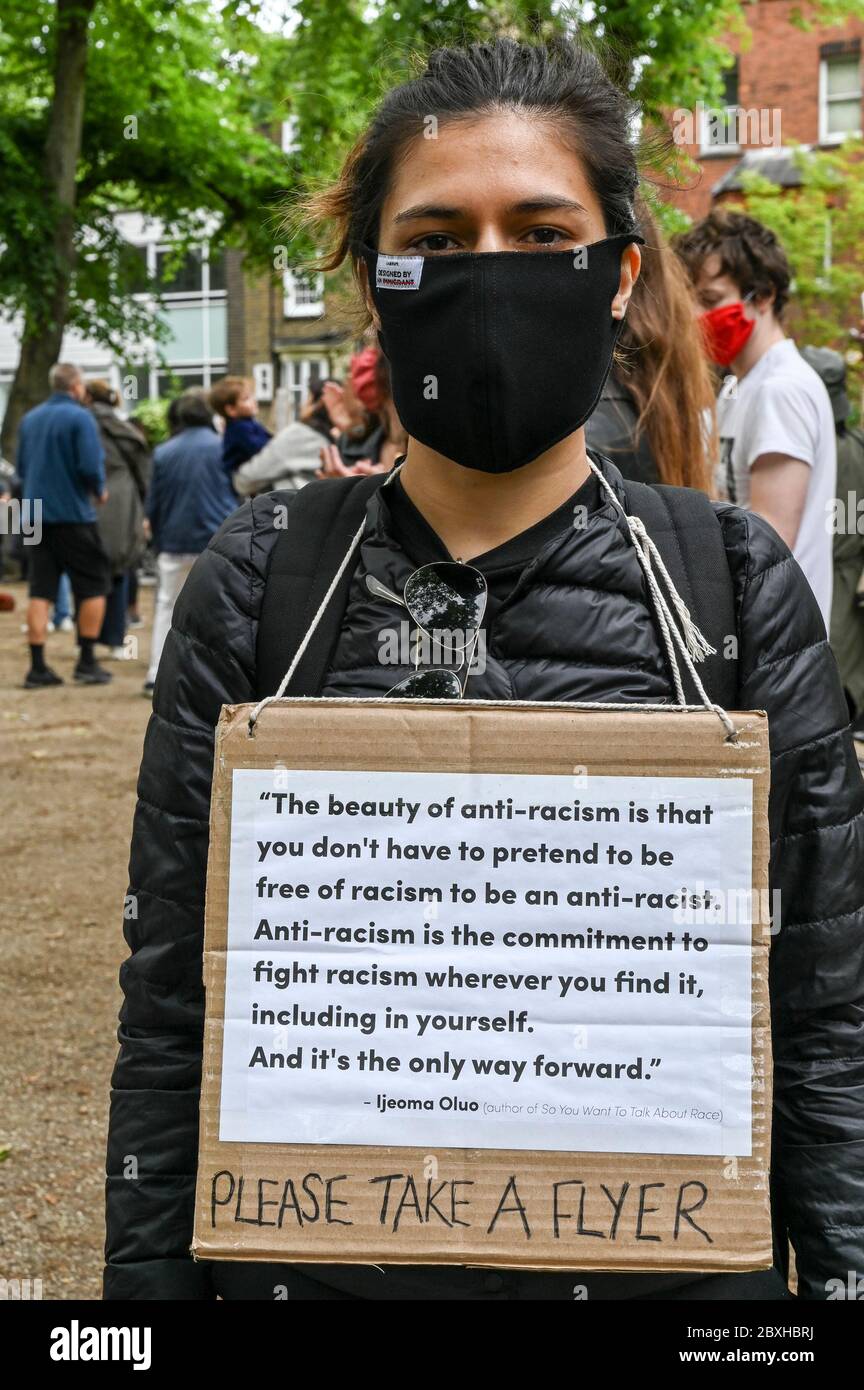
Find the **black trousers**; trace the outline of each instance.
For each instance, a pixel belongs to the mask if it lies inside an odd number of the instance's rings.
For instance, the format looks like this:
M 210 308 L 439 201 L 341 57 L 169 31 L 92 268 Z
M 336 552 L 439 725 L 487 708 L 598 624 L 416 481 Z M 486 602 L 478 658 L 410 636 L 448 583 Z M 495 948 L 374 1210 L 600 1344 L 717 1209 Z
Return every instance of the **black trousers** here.
M 775 1269 L 746 1273 L 708 1275 L 604 1275 L 554 1271 L 549 1273 L 440 1267 L 313 1266 L 211 1262 L 216 1291 L 224 1300 L 295 1301 L 339 1300 L 386 1301 L 783 1301 L 794 1299 L 780 1273 Z

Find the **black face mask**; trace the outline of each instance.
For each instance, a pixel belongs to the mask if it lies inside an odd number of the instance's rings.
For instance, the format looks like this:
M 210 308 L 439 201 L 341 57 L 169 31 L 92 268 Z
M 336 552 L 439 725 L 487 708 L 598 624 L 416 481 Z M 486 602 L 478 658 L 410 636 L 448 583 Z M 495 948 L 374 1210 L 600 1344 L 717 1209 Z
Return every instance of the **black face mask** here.
M 509 472 L 528 463 L 576 430 L 590 416 L 602 393 L 623 320 L 612 319 L 611 304 L 619 286 L 621 254 L 625 245 L 645 239 L 629 232 L 568 251 L 449 253 L 436 256 L 390 256 L 365 246 L 356 248 L 367 264 L 370 288 L 381 320 L 379 343 L 389 362 L 395 406 L 407 434 L 460 465 L 488 472 Z

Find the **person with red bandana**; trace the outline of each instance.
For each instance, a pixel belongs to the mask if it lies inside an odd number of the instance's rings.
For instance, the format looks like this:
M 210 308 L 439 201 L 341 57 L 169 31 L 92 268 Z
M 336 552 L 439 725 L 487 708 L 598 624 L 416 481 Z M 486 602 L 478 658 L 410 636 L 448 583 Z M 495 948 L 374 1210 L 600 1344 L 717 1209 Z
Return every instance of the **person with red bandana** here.
M 376 422 L 371 432 L 349 453 L 344 435 L 340 436 L 337 443 L 322 448 L 319 478 L 327 478 L 389 471 L 406 449 L 406 435 L 393 400 L 387 360 L 378 348 L 370 345 L 352 357 L 350 367 L 350 399 L 358 401 L 368 413 L 368 418 Z M 335 413 L 335 407 L 330 405 L 331 418 Z
M 716 404 L 721 466 L 718 489 L 728 500 L 763 516 L 788 545 L 812 587 L 827 626 L 830 621 L 832 594 L 832 538 L 828 521 L 836 487 L 836 441 L 831 405 L 824 384 L 784 331 L 782 320 L 792 276 L 786 254 L 772 231 L 747 215 L 720 209 L 675 239 L 674 246 L 690 275 L 701 310 L 700 318 L 709 358 L 727 373 Z

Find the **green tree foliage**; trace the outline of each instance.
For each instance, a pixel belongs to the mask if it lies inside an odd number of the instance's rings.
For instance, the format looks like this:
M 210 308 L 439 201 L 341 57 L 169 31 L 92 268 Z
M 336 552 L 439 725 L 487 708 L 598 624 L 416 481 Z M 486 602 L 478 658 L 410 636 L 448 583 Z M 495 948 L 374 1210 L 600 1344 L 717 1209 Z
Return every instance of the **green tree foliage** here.
M 645 107 L 645 130 L 664 124 L 664 111 L 720 100 L 722 72 L 732 59 L 720 40 L 732 28 L 746 29 L 747 0 L 575 0 L 375 0 L 286 0 L 282 15 L 271 0 L 17 0 L 0 0 L 0 312 L 24 315 L 22 358 L 4 431 L 6 443 L 22 410 L 44 395 L 46 370 L 67 326 L 75 328 L 127 358 L 136 340 L 159 337 L 158 325 L 133 293 L 140 288 L 140 260 L 129 254 L 113 220 L 117 210 L 132 209 L 163 221 L 187 245 L 207 234 L 213 246 L 240 245 L 252 260 L 271 267 L 280 238 L 279 211 L 296 191 L 332 178 L 386 86 L 407 76 L 431 47 L 503 34 L 544 37 L 562 31 L 601 41 L 614 74 Z M 810 15 L 861 14 L 864 0 L 824 0 Z M 296 128 L 296 147 L 286 160 L 273 138 L 284 118 Z M 665 153 L 653 169 L 659 186 L 675 184 L 675 165 Z M 661 209 L 661 220 L 672 228 L 676 216 Z M 298 240 L 290 254 L 311 250 Z
M 208 0 L 156 3 L 151 0 L 99 0 L 90 19 L 82 141 L 76 176 L 76 288 L 68 323 L 107 342 L 125 326 L 129 309 L 121 294 L 127 284 L 140 289 L 138 260 L 122 254 L 111 215 L 127 207 L 174 225 L 180 237 L 200 238 L 205 218 L 214 241 L 245 244 L 254 254 L 269 259 L 270 235 L 266 219 L 286 185 L 285 162 L 260 121 L 263 108 L 255 80 L 266 35 L 229 5 L 219 14 Z M 41 159 L 51 102 L 55 4 L 40 0 L 25 6 L 16 0 L 2 0 L 0 7 L 0 156 L 4 165 L 0 193 L 0 306 L 38 315 L 53 272 L 43 250 L 57 209 L 45 187 Z M 277 104 L 268 90 L 270 119 Z
M 673 6 L 653 0 L 611 0 L 607 3 L 558 4 L 553 0 L 401 0 L 369 4 L 362 0 L 298 0 L 298 25 L 289 45 L 290 58 L 285 65 L 285 107 L 297 124 L 296 172 L 303 181 L 316 184 L 334 176 L 345 153 L 365 125 L 369 113 L 387 87 L 410 76 L 432 46 L 486 39 L 502 34 L 523 38 L 546 37 L 563 32 L 596 44 L 612 74 L 643 105 L 647 129 L 665 125 L 667 109 L 720 99 L 723 69 L 733 60 L 717 41 L 721 34 L 742 23 L 740 0 L 680 0 Z M 674 177 L 675 162 L 666 155 L 657 170 L 668 179 Z
M 168 428 L 167 413 L 169 403 L 167 399 L 151 400 L 147 399 L 140 402 L 136 407 L 133 418 L 145 432 L 149 444 L 151 448 L 167 439 L 169 434 Z
M 748 0 L 615 0 L 560 3 L 552 0 L 361 0 L 297 0 L 297 27 L 286 47 L 286 57 L 270 54 L 283 71 L 285 112 L 296 124 L 297 147 L 292 160 L 297 185 L 315 186 L 332 179 L 380 96 L 392 83 L 409 78 L 435 45 L 487 39 L 499 34 L 545 38 L 563 32 L 596 46 L 612 76 L 630 91 L 643 110 L 643 167 L 649 184 L 657 187 L 654 205 L 663 226 L 672 233 L 687 222 L 662 196 L 693 172 L 669 138 L 670 111 L 721 102 L 724 72 L 735 60 L 721 40 L 729 33 L 738 33 L 745 48 L 749 41 Z M 806 8 L 810 21 L 831 22 L 864 12 L 864 0 L 823 0 Z
M 285 161 L 265 125 L 277 105 L 271 87 L 260 87 L 261 53 L 274 40 L 256 25 L 256 5 L 231 3 L 219 7 L 206 0 L 44 0 L 2 0 L 0 7 L 0 164 L 0 311 L 24 315 L 22 355 L 3 435 L 7 438 L 21 412 L 46 392 L 45 374 L 66 327 L 73 327 L 120 353 L 143 334 L 158 336 L 158 326 L 132 293 L 140 288 L 140 262 L 128 252 L 113 220 L 117 210 L 132 209 L 171 225 L 181 240 L 199 240 L 205 227 L 213 244 L 238 243 L 263 261 L 269 257 L 272 238 L 268 222 L 287 182 Z M 58 105 L 62 95 L 72 116 L 61 115 L 60 134 L 77 119 L 77 128 L 66 149 L 58 138 Z M 77 23 L 85 27 L 84 63 L 70 40 Z
M 794 290 L 790 302 L 789 325 L 798 343 L 832 347 L 848 354 L 847 359 L 860 386 L 864 385 L 860 352 L 848 336 L 848 327 L 857 327 L 864 316 L 860 298 L 864 283 L 864 244 L 861 233 L 864 226 L 864 141 L 851 139 L 835 150 L 808 151 L 799 148 L 794 155 L 803 182 L 799 188 L 782 189 L 756 172 L 743 175 L 744 197 L 724 204 L 737 207 L 773 229 L 787 252 L 794 276 Z

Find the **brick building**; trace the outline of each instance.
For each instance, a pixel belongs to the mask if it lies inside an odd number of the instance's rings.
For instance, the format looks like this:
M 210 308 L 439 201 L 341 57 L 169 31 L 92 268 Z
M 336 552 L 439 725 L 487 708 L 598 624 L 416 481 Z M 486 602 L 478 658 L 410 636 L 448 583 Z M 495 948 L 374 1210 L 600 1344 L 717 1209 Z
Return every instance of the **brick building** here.
M 306 275 L 287 268 L 272 275 L 244 268 L 242 252 L 226 253 L 228 372 L 255 379 L 261 418 L 271 429 L 279 429 L 295 417 L 312 381 L 331 375 L 343 376 L 355 341 L 350 319 L 338 293 L 324 292 L 324 275 Z M 296 129 L 290 118 L 271 132 L 287 156 L 295 149 Z M 290 255 L 289 246 L 273 249 Z
M 812 148 L 830 147 L 862 131 L 862 81 L 861 50 L 864 20 L 853 19 L 838 25 L 803 30 L 791 21 L 802 8 L 795 0 L 756 0 L 743 8 L 751 38 L 727 35 L 726 44 L 737 60 L 727 74 L 724 106 L 719 110 L 675 111 L 670 117 L 676 140 L 698 163 L 702 170 L 683 179 L 686 186 L 669 195 L 670 201 L 697 220 L 709 212 L 714 202 L 741 189 L 740 171 L 753 168 L 784 187 L 800 182 L 789 148 L 797 143 Z
M 252 377 L 255 381 L 262 419 L 271 429 L 280 428 L 294 417 L 313 379 L 343 374 L 354 343 L 350 322 L 331 297 L 325 302 L 322 276 L 306 276 L 287 270 L 280 275 L 268 276 L 259 270 L 246 272 L 240 252 L 226 253 L 228 373 Z

